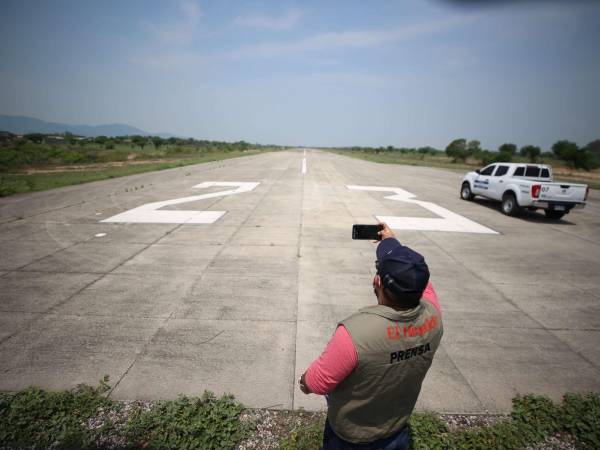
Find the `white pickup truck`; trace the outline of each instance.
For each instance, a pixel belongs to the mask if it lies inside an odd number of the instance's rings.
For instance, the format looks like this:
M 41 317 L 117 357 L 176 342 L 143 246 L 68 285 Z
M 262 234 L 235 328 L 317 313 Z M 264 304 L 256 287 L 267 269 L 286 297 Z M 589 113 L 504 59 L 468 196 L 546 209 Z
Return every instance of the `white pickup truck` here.
M 532 210 L 543 209 L 548 218 L 558 220 L 574 208 L 584 208 L 589 190 L 588 186 L 583 184 L 552 183 L 552 170 L 550 166 L 539 164 L 509 163 L 498 162 L 488 165 L 482 169 L 467 173 L 464 177 L 461 186 L 460 195 L 463 200 L 471 200 L 477 195 L 502 202 L 502 210 L 505 215 L 516 216 L 525 208 Z

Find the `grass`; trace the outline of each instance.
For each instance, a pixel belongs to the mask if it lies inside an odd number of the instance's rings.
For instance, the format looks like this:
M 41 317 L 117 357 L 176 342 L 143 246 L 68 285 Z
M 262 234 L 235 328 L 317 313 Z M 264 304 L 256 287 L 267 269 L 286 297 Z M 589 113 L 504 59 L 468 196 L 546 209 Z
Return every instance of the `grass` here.
M 163 161 L 131 164 L 124 163 L 120 166 L 100 166 L 86 168 L 79 170 L 67 170 L 47 173 L 43 172 L 38 173 L 34 170 L 29 173 L 18 172 L 14 173 L 6 173 L 0 172 L 0 197 L 21 193 L 32 192 L 85 183 L 147 172 L 167 169 L 208 162 L 256 154 L 272 150 L 270 149 L 255 149 L 257 150 L 212 152 L 201 155 L 195 155 L 173 159 L 168 159 Z M 46 165 L 40 168 L 52 168 Z
M 425 154 L 413 153 L 396 151 L 392 152 L 381 152 L 379 153 L 375 150 L 328 150 L 328 151 L 342 155 L 348 156 L 373 162 L 389 164 L 398 164 L 416 166 L 444 168 L 458 171 L 471 170 L 473 165 L 458 163 L 452 163 L 450 159 L 442 153 L 436 154 L 429 153 Z
M 31 448 L 80 449 L 114 448 L 125 449 L 229 449 L 251 435 L 257 424 L 240 419 L 245 407 L 228 394 L 218 398 L 207 390 L 201 397 L 182 397 L 172 400 L 143 403 L 127 403 L 108 399 L 105 394 L 111 390 L 106 377 L 95 387 L 81 385 L 70 391 L 51 392 L 33 387 L 14 393 L 0 393 L 0 448 L 7 449 Z M 488 425 L 450 428 L 440 415 L 433 412 L 416 412 L 410 419 L 410 430 L 413 449 L 480 449 L 484 448 L 521 449 L 542 442 L 549 437 L 559 435 L 575 441 L 580 449 L 600 449 L 600 394 L 566 394 L 558 405 L 546 397 L 535 395 L 517 396 L 514 400 L 511 414 Z M 292 428 L 281 431 L 279 447 L 284 450 L 316 450 L 321 448 L 323 424 L 323 415 L 304 415 L 299 411 L 296 415 L 311 418 Z
M 415 152 L 404 152 L 396 151 L 392 152 L 372 150 L 326 150 L 334 153 L 374 162 L 388 164 L 396 164 L 449 169 L 458 172 L 463 172 L 470 171 L 483 166 L 479 161 L 469 160 L 465 163 L 459 162 L 454 163 L 451 158 L 447 157 L 445 153 L 439 152 L 437 154 L 429 153 L 424 154 Z M 555 165 L 554 169 L 556 181 L 560 181 L 574 183 L 584 183 L 593 189 L 600 189 L 600 177 L 593 177 L 599 171 L 587 172 L 582 170 L 576 171 L 569 170 L 557 165 L 557 161 L 541 161 L 541 163 Z M 521 158 L 516 158 L 514 162 L 527 162 Z

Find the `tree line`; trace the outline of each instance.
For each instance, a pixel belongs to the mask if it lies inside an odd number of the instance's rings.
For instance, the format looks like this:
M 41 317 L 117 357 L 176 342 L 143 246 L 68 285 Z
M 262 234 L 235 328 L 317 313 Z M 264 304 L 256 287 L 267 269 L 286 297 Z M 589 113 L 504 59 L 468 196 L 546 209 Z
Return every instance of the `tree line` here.
M 566 140 L 559 140 L 552 145 L 551 152 L 542 152 L 540 147 L 532 145 L 525 145 L 518 149 L 515 143 L 505 143 L 499 146 L 498 151 L 494 152 L 481 148 L 481 143 L 477 140 L 467 140 L 463 138 L 453 140 L 446 148 L 445 152 L 448 157 L 452 158 L 452 162 L 466 162 L 468 158 L 473 158 L 478 160 L 484 165 L 494 162 L 511 162 L 517 154 L 533 164 L 538 161 L 540 157 L 562 160 L 570 167 L 591 170 L 600 167 L 600 139 L 595 140 L 580 148 L 576 143 Z
M 70 133 L 54 134 L 31 133 L 21 136 L 12 135 L 0 142 L 0 172 L 5 172 L 28 166 L 55 164 L 103 163 L 113 161 L 119 161 L 169 158 L 174 157 L 191 157 L 207 154 L 235 152 L 240 152 L 256 149 L 266 148 L 267 146 L 249 143 L 245 141 L 232 142 L 201 140 L 190 138 L 162 138 L 158 136 L 142 136 L 138 135 L 110 137 L 106 136 L 88 137 L 76 136 Z
M 234 147 L 239 150 L 244 150 L 253 147 L 259 147 L 262 145 L 256 144 L 251 144 L 245 141 L 229 142 L 220 141 L 200 140 L 192 138 L 181 138 L 177 137 L 163 138 L 159 136 L 128 135 L 111 137 L 102 135 L 94 137 L 87 137 L 77 136 L 68 132 L 57 135 L 55 134 L 31 133 L 23 135 L 23 140 L 38 144 L 47 143 L 53 139 L 59 138 L 63 139 L 66 144 L 85 146 L 91 143 L 106 146 L 121 144 L 127 144 L 132 147 L 136 146 L 142 149 L 147 145 L 152 145 L 157 149 L 164 145 L 187 146 L 206 147 L 208 146 L 226 148 Z

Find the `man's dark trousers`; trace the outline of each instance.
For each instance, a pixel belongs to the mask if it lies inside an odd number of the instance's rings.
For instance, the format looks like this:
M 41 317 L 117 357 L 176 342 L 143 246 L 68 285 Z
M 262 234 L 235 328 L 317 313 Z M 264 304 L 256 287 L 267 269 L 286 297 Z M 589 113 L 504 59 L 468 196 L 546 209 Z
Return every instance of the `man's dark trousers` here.
M 348 442 L 338 437 L 330 427 L 328 420 L 326 420 L 323 438 L 323 450 L 405 450 L 409 448 L 410 438 L 408 427 L 406 427 L 400 432 L 387 438 L 368 443 L 363 443 L 357 444 Z

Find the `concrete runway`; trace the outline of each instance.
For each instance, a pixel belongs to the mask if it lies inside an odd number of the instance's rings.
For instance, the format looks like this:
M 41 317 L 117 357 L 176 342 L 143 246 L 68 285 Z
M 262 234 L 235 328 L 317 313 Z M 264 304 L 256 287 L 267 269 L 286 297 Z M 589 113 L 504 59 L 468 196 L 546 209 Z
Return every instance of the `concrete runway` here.
M 31 384 L 54 389 L 70 388 L 81 382 L 95 384 L 105 374 L 110 375 L 113 399 L 154 399 L 201 394 L 204 389 L 231 393 L 250 407 L 323 409 L 324 399 L 298 391 L 297 378 L 324 347 L 338 320 L 373 302 L 374 243 L 350 240 L 352 223 L 374 223 L 374 215 L 406 217 L 396 221 L 421 229 L 397 230 L 399 240 L 425 255 L 443 310 L 445 335 L 423 388 L 417 407 L 445 412 L 504 412 L 510 410 L 511 398 L 518 393 L 541 393 L 558 400 L 565 391 L 600 390 L 600 194 L 592 190 L 585 209 L 572 212 L 559 222 L 549 222 L 539 213 L 516 219 L 502 215 L 498 205 L 482 201 L 467 202 L 459 200 L 460 173 L 430 168 L 376 164 L 322 152 L 296 150 L 252 156 L 0 199 L 0 390 L 17 390 Z M 100 222 L 128 211 L 126 219 L 164 223 Z M 205 182 L 238 182 L 235 186 L 194 187 Z M 393 193 L 346 186 L 398 187 Z

